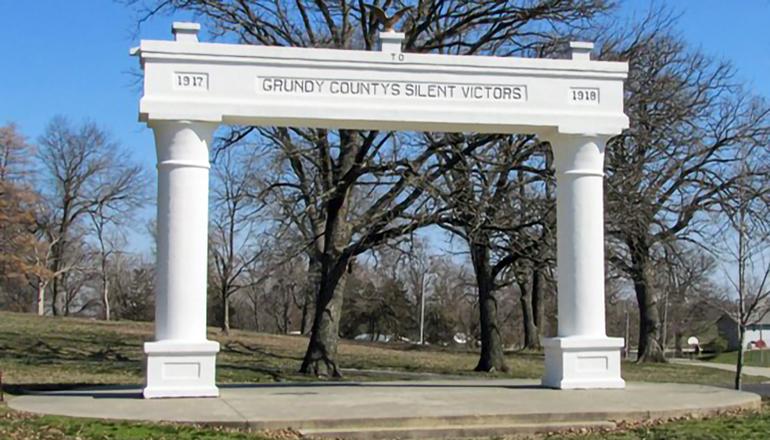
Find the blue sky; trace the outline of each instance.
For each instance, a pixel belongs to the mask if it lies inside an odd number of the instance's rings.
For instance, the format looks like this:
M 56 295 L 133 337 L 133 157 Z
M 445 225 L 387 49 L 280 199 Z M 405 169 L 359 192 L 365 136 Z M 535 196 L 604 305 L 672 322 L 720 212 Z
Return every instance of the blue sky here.
M 137 34 L 134 13 L 121 4 L 108 0 L 48 0 L 26 1 L 0 0 L 0 9 L 3 19 L 0 34 L 0 124 L 15 122 L 32 142 L 39 136 L 53 115 L 63 114 L 78 122 L 86 118 L 93 120 L 105 127 L 140 161 L 150 169 L 154 168 L 154 147 L 151 132 L 136 120 L 140 91 L 133 83 L 136 79 L 127 72 L 138 69 L 138 61 L 128 55 L 129 48 L 136 45 L 140 36 L 144 39 L 170 39 L 171 17 L 162 17 L 144 24 Z M 681 15 L 679 32 L 689 41 L 714 57 L 732 60 L 743 80 L 749 83 L 756 93 L 770 99 L 770 0 L 681 0 L 673 3 Z M 631 17 L 648 6 L 649 1 L 622 1 L 622 12 Z

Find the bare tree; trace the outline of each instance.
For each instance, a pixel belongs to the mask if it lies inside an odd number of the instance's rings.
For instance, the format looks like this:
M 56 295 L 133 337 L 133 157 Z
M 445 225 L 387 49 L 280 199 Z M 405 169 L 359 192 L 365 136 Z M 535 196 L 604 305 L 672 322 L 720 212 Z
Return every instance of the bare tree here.
M 39 159 L 46 172 L 42 183 L 46 185 L 42 191 L 46 206 L 46 229 L 51 247 L 49 271 L 53 274 L 51 285 L 52 311 L 54 315 L 59 314 L 58 299 L 62 289 L 62 280 L 75 265 L 76 257 L 73 252 L 85 232 L 83 222 L 91 212 L 101 209 L 103 214 L 129 206 L 134 206 L 133 201 L 146 189 L 142 177 L 143 173 L 140 167 L 132 164 L 126 153 L 122 152 L 106 131 L 90 121 L 75 127 L 63 117 L 54 117 L 39 140 Z M 68 297 L 76 296 L 77 291 L 71 291 Z
M 432 258 L 427 252 L 425 243 L 416 237 L 412 237 L 410 241 L 410 246 L 405 258 L 402 263 L 405 282 L 411 292 L 414 299 L 415 307 L 415 321 L 418 327 L 416 340 L 421 344 L 425 344 L 425 307 L 430 281 L 434 277 L 430 271 Z
M 124 167 L 109 167 L 104 174 L 99 176 L 103 181 L 91 202 L 87 212 L 91 222 L 92 232 L 95 237 L 98 257 L 98 271 L 101 290 L 101 301 L 104 320 L 111 320 L 110 289 L 110 273 L 109 266 L 113 257 L 125 243 L 127 230 L 131 228 L 132 222 L 136 217 L 135 213 L 147 202 L 147 191 L 149 180 L 143 169 L 136 167 Z
M 112 318 L 138 321 L 151 321 L 154 316 L 154 299 L 155 265 L 141 257 L 122 252 L 118 252 L 113 255 L 112 264 L 108 267 L 110 276 L 110 282 L 113 307 Z
M 223 150 L 218 156 L 214 166 L 214 188 L 212 192 L 212 207 L 210 241 L 210 249 L 215 270 L 213 282 L 217 291 L 222 308 L 220 326 L 223 333 L 228 334 L 230 330 L 230 298 L 250 282 L 247 274 L 264 254 L 264 249 L 258 241 L 259 235 L 259 213 L 264 205 L 258 198 L 259 185 L 255 183 L 259 155 L 256 151 L 246 150 L 248 144 Z
M 453 164 L 438 159 L 437 153 L 449 147 L 450 137 L 431 136 L 426 143 L 375 132 L 284 129 L 259 130 L 261 135 L 271 140 L 285 154 L 285 177 L 280 182 L 281 189 L 293 192 L 304 219 L 296 225 L 307 226 L 312 263 L 318 262 L 315 314 L 308 347 L 301 369 L 304 373 L 339 376 L 336 353 L 345 277 L 351 259 L 373 247 L 437 221 L 439 209 L 429 203 L 425 189 Z M 404 20 L 404 51 L 428 53 L 522 55 L 567 25 L 572 29 L 587 25 L 587 20 L 608 8 L 608 3 L 602 0 L 567 1 L 557 0 L 541 4 L 518 1 L 464 1 L 410 2 L 385 0 L 373 4 L 384 9 L 414 6 Z M 204 18 L 215 36 L 237 37 L 242 43 L 283 46 L 326 47 L 345 49 L 372 49 L 375 45 L 378 29 L 372 8 L 365 8 L 364 1 L 267 1 L 253 2 L 206 0 L 165 0 L 144 3 L 143 18 L 162 12 L 184 10 Z M 351 201 L 357 193 L 369 195 L 367 208 L 352 206 Z
M 503 350 L 502 333 L 498 324 L 498 307 L 497 290 L 511 280 L 500 275 L 531 253 L 534 243 L 539 242 L 539 233 L 536 239 L 527 239 L 531 234 L 524 230 L 537 228 L 543 230 L 543 209 L 535 209 L 537 196 L 526 194 L 526 187 L 536 181 L 541 182 L 546 173 L 541 154 L 539 160 L 533 160 L 533 156 L 543 151 L 543 146 L 532 136 L 502 137 L 470 153 L 457 154 L 458 160 L 452 170 L 443 176 L 442 181 L 446 188 L 444 193 L 445 203 L 451 207 L 451 215 L 442 225 L 467 242 L 476 279 L 479 302 L 481 353 L 476 371 L 507 371 Z M 536 347 L 540 342 L 531 342 L 532 338 L 537 338 L 537 331 L 531 326 L 524 329 L 530 331 L 528 343 Z M 534 316 L 530 307 L 527 323 L 534 325 Z M 526 297 L 532 290 L 522 290 L 522 299 Z M 526 285 L 526 281 L 520 280 L 522 286 Z M 529 275 L 520 274 L 521 279 Z
M 606 164 L 607 233 L 614 251 L 610 253 L 614 265 L 629 275 L 633 283 L 640 311 L 638 361 L 665 361 L 660 343 L 662 326 L 660 311 L 661 293 L 655 290 L 652 275 L 653 261 L 662 254 L 662 249 L 679 240 L 702 242 L 707 231 L 705 213 L 719 204 L 721 196 L 735 181 L 735 176 L 726 170 L 741 159 L 736 153 L 738 146 L 765 136 L 768 129 L 768 107 L 749 99 L 736 82 L 733 69 L 729 64 L 712 60 L 699 51 L 691 49 L 680 39 L 667 31 L 675 21 L 663 10 L 654 12 L 627 35 L 608 37 L 601 48 L 601 58 L 629 60 L 630 68 L 626 89 L 625 109 L 630 118 L 631 128 L 608 142 L 605 158 Z
M 294 323 L 298 321 L 297 316 L 302 311 L 298 305 L 298 297 L 302 295 L 304 291 L 302 271 L 303 260 L 297 259 L 286 261 L 281 259 L 270 274 L 270 278 L 264 281 L 264 292 L 262 296 L 265 312 L 272 319 L 278 333 L 287 334 L 292 331 Z
M 683 343 L 686 336 L 702 333 L 718 319 L 721 308 L 717 311 L 713 306 L 719 289 L 711 279 L 717 267 L 715 258 L 700 246 L 678 241 L 672 246 L 667 246 L 664 252 L 664 258 L 657 262 L 654 271 L 655 289 L 664 293 L 664 299 L 661 305 L 663 319 L 660 345 L 665 349 L 669 346 L 669 341 L 673 339 L 675 354 L 680 357 L 683 352 Z
M 453 337 L 458 333 L 466 334 L 468 343 L 474 344 L 473 336 L 478 334 L 478 295 L 473 270 L 466 264 L 461 264 L 448 257 L 435 257 L 431 262 L 430 273 L 434 275 L 430 295 L 426 300 L 425 335 L 426 341 L 433 344 L 446 345 L 453 342 Z
M 739 154 L 740 161 L 735 165 L 737 184 L 729 189 L 721 205 L 721 215 L 725 226 L 715 248 L 735 265 L 733 273 L 726 269 L 726 276 L 732 288 L 732 296 L 736 301 L 735 308 L 730 314 L 738 325 L 738 340 L 740 345 L 736 362 L 735 389 L 742 389 L 742 372 L 744 363 L 745 335 L 747 326 L 759 322 L 770 312 L 770 240 L 770 186 L 768 182 L 770 171 L 767 142 L 751 144 L 743 144 Z

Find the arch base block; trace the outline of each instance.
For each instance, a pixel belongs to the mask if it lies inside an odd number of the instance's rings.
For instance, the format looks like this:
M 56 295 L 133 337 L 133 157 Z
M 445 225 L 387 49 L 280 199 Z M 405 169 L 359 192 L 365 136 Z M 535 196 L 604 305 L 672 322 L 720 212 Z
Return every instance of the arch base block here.
M 145 398 L 202 397 L 219 397 L 219 390 L 215 384 L 216 355 L 219 351 L 219 343 L 212 341 L 192 342 L 174 341 L 146 342 L 144 346 L 145 358 L 145 370 L 146 383 L 142 393 Z
M 621 361 L 621 351 L 625 341 L 621 338 L 597 337 L 558 337 L 542 339 L 545 355 L 545 372 L 542 382 L 542 386 L 558 389 L 618 389 L 625 388 L 625 382 L 621 377 L 620 371 Z

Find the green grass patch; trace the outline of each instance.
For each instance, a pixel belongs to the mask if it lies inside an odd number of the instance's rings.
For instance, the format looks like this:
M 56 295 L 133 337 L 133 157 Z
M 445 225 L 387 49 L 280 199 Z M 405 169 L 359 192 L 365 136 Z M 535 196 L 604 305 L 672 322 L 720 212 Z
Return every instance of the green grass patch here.
M 770 350 L 758 350 L 746 351 L 744 354 L 744 366 L 766 367 L 770 367 Z M 733 351 L 731 352 L 726 352 L 710 357 L 704 357 L 703 360 L 716 363 L 735 365 L 737 361 L 738 351 Z

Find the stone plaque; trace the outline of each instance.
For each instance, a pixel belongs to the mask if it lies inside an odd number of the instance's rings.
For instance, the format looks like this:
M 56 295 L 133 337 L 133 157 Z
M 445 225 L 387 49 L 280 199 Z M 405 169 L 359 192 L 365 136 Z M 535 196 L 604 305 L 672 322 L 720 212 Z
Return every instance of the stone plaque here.
M 173 79 L 173 87 L 178 90 L 206 91 L 209 89 L 208 74 L 204 73 L 178 72 L 175 72 Z
M 568 96 L 568 100 L 570 103 L 582 105 L 599 105 L 599 88 L 582 88 L 574 87 L 569 89 Z

